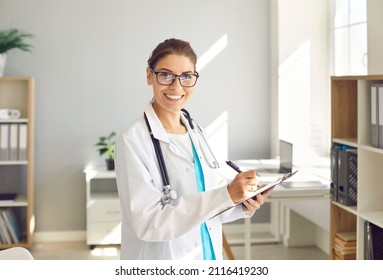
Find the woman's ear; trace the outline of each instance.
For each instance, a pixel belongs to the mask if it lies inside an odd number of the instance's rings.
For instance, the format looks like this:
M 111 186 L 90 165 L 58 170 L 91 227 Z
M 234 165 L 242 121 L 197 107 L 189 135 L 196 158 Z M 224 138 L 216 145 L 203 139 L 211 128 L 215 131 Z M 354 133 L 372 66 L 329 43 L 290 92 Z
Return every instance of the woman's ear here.
M 151 70 L 148 66 L 146 69 L 147 84 L 150 86 L 153 85 L 152 77 L 153 77 Z

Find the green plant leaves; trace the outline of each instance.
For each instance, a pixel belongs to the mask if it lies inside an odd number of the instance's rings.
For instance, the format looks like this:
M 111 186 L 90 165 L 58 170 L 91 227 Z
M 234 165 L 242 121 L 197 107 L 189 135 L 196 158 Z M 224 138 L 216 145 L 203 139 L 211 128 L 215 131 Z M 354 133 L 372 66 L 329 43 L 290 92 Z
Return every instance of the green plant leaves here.
M 15 28 L 10 28 L 12 29 L 4 30 L 0 31 L 0 53 L 5 53 L 12 49 L 21 49 L 19 50 L 30 52 L 32 48 L 32 45 L 25 42 L 26 39 L 34 37 L 32 36 L 34 35 L 27 33 L 25 33 Z
M 95 144 L 98 148 L 99 154 L 101 156 L 105 154 L 107 154 L 109 159 L 113 159 L 114 157 L 114 148 L 116 135 L 117 135 L 115 131 L 113 131 L 107 136 L 101 136 L 99 137 L 99 141 Z

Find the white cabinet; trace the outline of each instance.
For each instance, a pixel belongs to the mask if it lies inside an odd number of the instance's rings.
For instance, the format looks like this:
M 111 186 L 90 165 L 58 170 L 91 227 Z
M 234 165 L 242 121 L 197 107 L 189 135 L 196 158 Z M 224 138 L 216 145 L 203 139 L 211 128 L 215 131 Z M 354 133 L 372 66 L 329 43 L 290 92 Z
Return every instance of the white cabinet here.
M 97 245 L 121 244 L 121 214 L 116 182 L 115 177 L 115 171 L 107 171 L 106 168 L 98 167 L 91 167 L 87 166 L 84 170 L 86 178 L 86 208 L 87 230 L 87 244 L 92 248 Z

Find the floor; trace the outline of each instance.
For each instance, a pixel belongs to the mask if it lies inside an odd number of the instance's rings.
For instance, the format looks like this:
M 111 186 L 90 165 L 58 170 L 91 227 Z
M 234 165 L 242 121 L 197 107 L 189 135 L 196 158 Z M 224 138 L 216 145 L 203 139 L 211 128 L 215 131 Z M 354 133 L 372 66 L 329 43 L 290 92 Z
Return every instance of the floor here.
M 119 250 L 119 246 L 98 246 L 92 250 L 83 242 L 62 242 L 58 243 L 54 242 L 48 242 L 40 243 L 36 242 L 31 249 L 32 254 L 36 260 L 118 260 L 120 252 Z M 329 256 L 315 246 L 303 247 L 287 248 L 280 244 L 257 244 L 252 246 L 252 251 L 251 253 L 252 259 L 265 260 L 325 260 L 329 259 Z M 244 259 L 243 245 L 236 245 L 231 247 L 232 252 L 234 255 L 235 259 Z

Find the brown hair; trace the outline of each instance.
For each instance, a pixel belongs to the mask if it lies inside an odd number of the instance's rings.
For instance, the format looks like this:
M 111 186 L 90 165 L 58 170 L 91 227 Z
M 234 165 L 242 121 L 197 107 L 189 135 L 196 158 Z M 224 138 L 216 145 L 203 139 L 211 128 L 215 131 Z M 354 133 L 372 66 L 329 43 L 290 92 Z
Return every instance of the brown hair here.
M 166 40 L 159 44 L 157 46 L 153 51 L 150 57 L 147 62 L 148 62 L 148 66 L 152 69 L 155 67 L 159 60 L 160 60 L 168 55 L 172 54 L 183 55 L 189 58 L 195 67 L 197 62 L 197 56 L 191 46 L 190 43 L 179 39 L 172 38 Z

